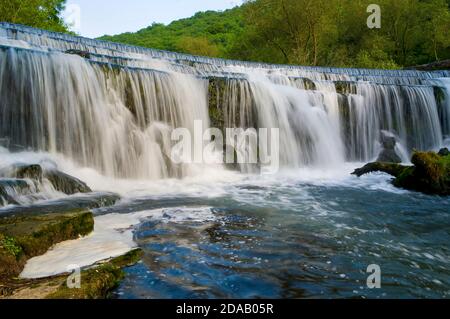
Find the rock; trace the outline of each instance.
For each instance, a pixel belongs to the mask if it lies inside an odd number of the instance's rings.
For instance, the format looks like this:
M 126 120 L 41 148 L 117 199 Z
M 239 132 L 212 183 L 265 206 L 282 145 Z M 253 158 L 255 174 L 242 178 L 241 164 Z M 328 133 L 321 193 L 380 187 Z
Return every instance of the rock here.
M 35 180 L 40 182 L 42 181 L 43 173 L 42 166 L 38 165 L 16 164 L 6 168 L 0 170 L 0 176 L 5 177 L 13 178 L 26 179 L 24 178 Z
M 123 268 L 131 266 L 137 263 L 142 257 L 143 253 L 141 249 L 135 249 L 120 257 L 112 259 L 108 262 L 93 267 L 82 272 L 81 276 L 83 278 L 80 289 L 71 289 L 67 287 L 65 280 L 58 290 L 46 297 L 48 299 L 104 299 L 109 297 L 111 291 L 116 288 L 124 276 Z
M 92 213 L 86 210 L 80 210 L 76 211 L 68 211 L 60 213 L 14 216 L 5 216 L 0 213 L 0 282 L 4 279 L 18 276 L 22 270 L 27 260 L 33 257 L 44 254 L 47 250 L 55 244 L 66 240 L 75 239 L 81 236 L 87 235 L 93 231 L 94 225 L 94 221 Z
M 402 161 L 400 157 L 396 152 L 395 150 L 391 150 L 385 149 L 383 150 L 382 150 L 377 159 L 377 162 L 394 163 L 401 163 Z
M 423 193 L 446 196 L 450 195 L 450 155 L 444 156 L 440 156 L 433 152 L 415 152 L 411 160 L 415 167 L 406 170 L 394 180 L 394 185 L 400 187 L 411 190 L 418 191 Z
M 415 166 L 407 166 L 391 163 L 379 163 L 381 162 L 370 163 L 359 169 L 355 170 L 354 175 L 361 176 L 368 173 L 379 171 L 387 173 L 395 177 L 392 184 L 397 187 L 428 194 L 446 196 L 450 195 L 450 155 L 445 156 L 441 156 L 433 152 L 415 152 L 412 158 L 412 162 Z
M 79 193 L 88 193 L 92 191 L 85 183 L 78 179 L 55 169 L 51 170 L 46 170 L 44 171 L 40 165 L 16 164 L 0 170 L 0 176 L 11 178 L 25 179 L 31 179 L 41 184 L 43 178 L 48 179 L 55 189 L 68 195 Z
M 377 159 L 377 162 L 396 163 L 401 163 L 402 161 L 399 155 L 395 152 L 395 147 L 397 143 L 395 136 L 389 132 L 385 131 L 381 131 L 381 142 L 383 149 L 380 153 Z
M 378 162 L 372 162 L 374 163 L 369 163 L 367 164 L 363 167 L 355 170 L 352 174 L 357 176 L 360 177 L 366 174 L 374 172 L 382 172 L 386 173 L 395 177 L 397 177 L 408 167 L 394 163 Z
M 450 155 L 450 152 L 448 148 L 442 148 L 438 153 L 439 156 L 443 156 L 444 157 Z
M 31 191 L 30 185 L 25 180 L 19 179 L 0 179 L 0 207 L 3 204 L 18 204 L 12 195 Z
M 110 297 L 112 290 L 117 287 L 120 282 L 124 277 L 124 273 L 123 268 L 131 266 L 137 263 L 142 257 L 143 253 L 141 249 L 135 249 L 122 256 L 109 260 L 100 262 L 81 271 L 81 287 L 78 289 L 71 289 L 67 287 L 67 274 L 55 276 L 50 278 L 10 280 L 3 285 L 0 284 L 0 299 L 2 299 L 2 290 L 4 298 L 9 299 L 104 299 Z
M 384 149 L 390 150 L 394 150 L 397 143 L 395 136 L 389 132 L 382 130 L 381 133 L 381 143 Z
M 334 83 L 336 90 L 337 93 L 345 95 L 353 94 L 357 94 L 357 85 L 355 82 L 349 81 L 335 81 Z
M 49 200 L 29 205 L 23 206 L 7 207 L 0 210 L 0 216 L 20 216 L 24 215 L 27 216 L 43 214 L 50 214 L 55 213 L 88 210 L 96 208 L 111 206 L 115 204 L 120 199 L 119 195 L 112 193 L 91 193 L 87 194 L 81 194 L 54 200 Z
M 77 55 L 83 58 L 89 59 L 91 58 L 91 54 L 87 51 L 72 49 L 65 51 L 66 55 L 67 54 Z
M 78 193 L 88 193 L 93 191 L 84 183 L 80 180 L 76 178 L 56 170 L 45 171 L 45 176 L 51 183 L 55 189 L 66 194 L 70 195 Z

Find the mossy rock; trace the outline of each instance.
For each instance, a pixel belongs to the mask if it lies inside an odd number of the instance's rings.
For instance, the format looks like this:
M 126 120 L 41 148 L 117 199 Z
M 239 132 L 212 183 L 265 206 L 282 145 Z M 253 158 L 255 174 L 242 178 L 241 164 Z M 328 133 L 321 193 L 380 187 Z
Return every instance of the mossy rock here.
M 225 126 L 225 116 L 223 107 L 221 101 L 226 89 L 227 85 L 227 80 L 224 78 L 214 77 L 210 77 L 208 85 L 208 104 L 209 114 L 211 122 L 211 127 L 219 128 L 219 129 L 223 130 Z
M 432 195 L 437 195 L 446 196 L 450 195 L 450 155 L 442 156 L 433 152 L 414 152 L 412 159 L 413 166 L 404 166 L 399 164 L 375 162 L 367 164 L 362 168 L 355 170 L 354 175 L 361 176 L 368 173 L 379 171 L 387 173 L 395 177 L 392 184 L 397 187 Z
M 122 268 L 131 266 L 136 263 L 141 259 L 143 254 L 141 249 L 136 249 L 122 256 L 105 263 L 86 270 L 82 271 L 81 276 L 81 286 L 79 289 L 75 288 L 68 288 L 66 281 L 61 285 L 58 290 L 45 297 L 48 299 L 103 299 L 108 298 L 112 290 L 118 286 L 120 282 L 124 277 L 124 273 Z
M 412 163 L 414 164 L 414 168 L 406 170 L 394 180 L 394 185 L 400 187 L 421 192 L 428 194 L 444 195 L 450 195 L 450 155 L 444 156 L 440 156 L 433 152 L 415 152 L 412 158 Z
M 142 257 L 143 253 L 141 249 L 135 249 L 122 256 L 109 260 L 100 262 L 95 265 L 81 271 L 81 288 L 68 288 L 67 285 L 68 274 L 64 274 L 47 278 L 33 279 L 11 279 L 3 283 L 0 282 L 0 299 L 4 298 L 13 299 L 104 299 L 110 297 L 111 293 L 119 284 L 124 277 L 123 268 L 131 266 L 138 262 Z
M 383 172 L 393 176 L 396 177 L 400 176 L 404 171 L 409 169 L 410 167 L 405 166 L 394 163 L 378 162 L 372 162 L 374 163 L 369 163 L 364 166 L 364 167 L 356 169 L 352 174 L 357 176 L 360 177 L 366 174 L 374 172 Z
M 346 95 L 353 94 L 357 94 L 357 88 L 355 82 L 345 81 L 335 81 L 334 84 L 335 84 L 336 92 L 340 94 Z
M 43 215 L 23 216 L 13 216 L 0 218 L 0 278 L 18 276 L 24 267 L 26 260 L 43 254 L 54 245 L 60 242 L 77 238 L 87 235 L 93 231 L 94 227 L 94 223 L 93 214 L 89 211 L 75 211 L 57 214 L 57 213 Z

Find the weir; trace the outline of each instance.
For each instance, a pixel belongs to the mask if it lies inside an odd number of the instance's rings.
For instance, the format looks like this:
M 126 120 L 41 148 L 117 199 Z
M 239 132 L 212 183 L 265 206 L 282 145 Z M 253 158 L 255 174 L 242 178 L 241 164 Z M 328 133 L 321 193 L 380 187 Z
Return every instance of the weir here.
M 81 166 L 93 168 L 107 176 L 124 178 L 147 179 L 179 178 L 195 174 L 194 164 L 176 165 L 170 159 L 172 129 L 181 127 L 193 130 L 194 120 L 201 120 L 206 127 L 280 128 L 280 163 L 286 168 L 315 167 L 338 167 L 348 161 L 370 161 L 376 157 L 380 149 L 380 131 L 385 130 L 395 135 L 404 161 L 408 161 L 412 150 L 433 150 L 449 143 L 450 133 L 450 71 L 425 72 L 410 70 L 378 70 L 276 65 L 201 57 L 125 45 L 40 30 L 1 22 L 0 27 L 0 141 L 5 141 L 9 149 L 40 151 L 64 155 Z

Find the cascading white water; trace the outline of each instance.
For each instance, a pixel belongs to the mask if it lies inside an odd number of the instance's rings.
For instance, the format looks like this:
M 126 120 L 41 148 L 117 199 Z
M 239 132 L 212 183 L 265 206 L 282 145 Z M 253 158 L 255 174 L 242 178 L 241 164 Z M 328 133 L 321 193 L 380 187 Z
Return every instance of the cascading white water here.
M 182 177 L 192 174 L 192 165 L 175 165 L 169 157 L 173 141 L 169 137 L 173 128 L 183 127 L 193 131 L 194 120 L 201 120 L 206 128 L 216 116 L 224 127 L 280 128 L 280 163 L 285 167 L 297 168 L 307 166 L 336 167 L 347 161 L 369 161 L 376 157 L 379 150 L 380 131 L 385 129 L 397 137 L 405 162 L 413 148 L 425 150 L 436 148 L 444 144 L 444 137 L 450 133 L 450 101 L 448 84 L 446 98 L 441 101 L 436 98 L 436 87 L 444 87 L 450 72 L 393 71 L 282 66 L 199 57 L 98 41 L 7 24 L 0 24 L 0 127 L 0 141 L 8 141 L 9 148 L 27 148 L 63 155 L 84 166 L 93 168 L 108 176 L 139 179 L 159 179 L 171 177 Z M 212 111 L 210 85 L 213 77 L 225 83 L 218 90 L 216 109 Z M 81 56 L 68 54 L 67 50 L 83 50 Z M 212 115 L 218 110 L 219 116 Z
M 185 176 L 187 167 L 174 167 L 166 156 L 172 146 L 170 138 L 171 130 L 176 127 L 192 128 L 194 120 L 201 120 L 208 124 L 205 81 L 188 75 L 157 71 L 147 72 L 136 70 L 123 70 L 119 72 L 96 65 L 90 64 L 80 57 L 55 53 L 37 53 L 21 50 L 0 51 L 0 84 L 2 116 L 0 120 L 0 135 L 12 144 L 66 155 L 83 165 L 93 167 L 110 176 L 151 179 L 165 178 L 171 176 Z

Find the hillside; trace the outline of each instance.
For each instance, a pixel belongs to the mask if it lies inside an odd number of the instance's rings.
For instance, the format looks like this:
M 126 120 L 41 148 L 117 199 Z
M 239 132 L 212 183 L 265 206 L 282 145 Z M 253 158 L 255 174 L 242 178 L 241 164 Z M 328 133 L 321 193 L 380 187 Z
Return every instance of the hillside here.
M 228 57 L 227 53 L 235 42 L 235 38 L 243 32 L 244 26 L 242 16 L 242 10 L 239 6 L 235 8 L 220 12 L 213 11 L 199 12 L 192 17 L 175 21 L 168 25 L 156 23 L 135 33 L 125 33 L 113 36 L 106 35 L 99 38 L 105 40 L 152 48 L 218 57 Z
M 450 59 L 450 19 L 449 0 L 411 0 L 407 1 L 389 0 L 378 0 L 383 13 L 381 28 L 369 28 L 367 7 L 374 1 L 368 0 L 349 1 L 345 0 L 256 0 L 246 2 L 242 6 L 222 12 L 207 11 L 198 13 L 192 17 L 176 21 L 168 25 L 154 24 L 135 33 L 126 33 L 114 36 L 103 36 L 101 39 L 141 46 L 198 55 L 282 64 L 391 69 L 399 69 L 414 65 L 422 65 L 442 60 Z

